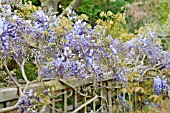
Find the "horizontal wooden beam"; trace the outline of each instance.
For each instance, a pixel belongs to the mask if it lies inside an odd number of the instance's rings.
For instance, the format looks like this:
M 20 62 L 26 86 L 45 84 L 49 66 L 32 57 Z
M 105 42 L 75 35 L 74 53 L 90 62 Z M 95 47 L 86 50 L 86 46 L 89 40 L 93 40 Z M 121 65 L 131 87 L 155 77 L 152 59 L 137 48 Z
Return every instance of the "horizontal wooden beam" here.
M 13 100 L 17 98 L 18 92 L 17 88 L 1 88 L 0 91 L 0 102 L 8 101 Z
M 19 98 L 18 97 L 18 89 L 15 87 L 12 87 L 8 88 L 0 88 L 0 103 L 5 102 Z M 84 85 L 88 85 L 93 83 L 93 79 L 92 81 L 91 77 L 88 77 L 84 80 L 83 80 L 73 77 L 74 78 L 69 78 L 61 79 L 65 81 L 72 86 L 76 88 L 77 87 Z M 42 90 L 41 91 L 44 89 L 45 90 L 42 83 L 33 83 L 35 84 L 30 84 L 29 88 L 28 87 L 28 91 L 30 89 L 33 89 L 34 91 L 38 91 Z M 69 86 L 64 84 L 60 82 L 55 82 L 57 83 L 56 88 L 56 92 L 59 91 L 63 90 L 64 89 L 70 89 L 70 87 Z M 108 76 L 104 76 L 103 81 L 107 81 L 112 79 L 112 76 L 110 75 L 106 75 Z M 51 81 L 47 81 L 46 83 L 45 81 L 45 84 L 50 85 L 52 85 L 52 82 Z M 24 88 L 24 85 L 23 86 Z

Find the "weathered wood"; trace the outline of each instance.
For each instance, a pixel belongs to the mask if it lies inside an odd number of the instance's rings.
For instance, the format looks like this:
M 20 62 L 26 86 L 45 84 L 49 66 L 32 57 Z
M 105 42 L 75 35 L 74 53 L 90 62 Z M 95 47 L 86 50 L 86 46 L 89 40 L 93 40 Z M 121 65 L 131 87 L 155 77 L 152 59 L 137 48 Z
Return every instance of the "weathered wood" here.
M 71 113 L 76 113 L 77 112 L 89 104 L 94 101 L 98 98 L 97 94 L 96 96 L 92 98 L 80 106 Z M 85 113 L 84 111 L 83 113 Z
M 102 86 L 103 84 L 101 80 L 100 85 L 101 85 L 100 88 L 100 95 L 102 98 L 104 94 L 103 93 L 103 87 Z M 100 98 L 100 106 L 103 106 L 104 102 L 103 104 L 103 99 Z M 104 112 L 103 107 L 101 108 L 101 112 Z
M 0 103 L 0 109 L 3 108 L 4 108 L 4 103 Z
M 16 99 L 18 98 L 18 89 L 16 87 L 12 87 L 10 88 L 0 88 L 0 103 L 3 102 L 4 102 Z M 76 78 L 63 79 L 65 80 L 65 81 L 75 87 L 75 88 L 81 86 L 82 84 L 87 85 L 91 84 L 93 83 L 91 79 L 89 78 L 91 77 L 87 77 L 87 79 L 83 80 L 82 81 Z M 31 89 L 36 90 L 34 91 L 39 91 L 44 89 L 44 87 L 42 83 L 37 83 L 33 84 L 30 84 L 30 87 L 29 85 L 28 90 Z M 70 87 L 63 84 L 59 82 L 57 82 L 56 89 L 55 91 L 58 92 L 56 91 L 60 91 L 64 89 L 66 90 L 71 88 Z M 111 80 L 112 78 L 112 76 L 108 75 L 106 75 L 104 79 L 103 77 L 103 81 Z M 50 85 L 52 85 L 52 82 L 50 81 L 46 82 L 45 83 L 45 84 Z M 23 87 L 25 86 L 24 84 Z
M 62 111 L 65 113 L 67 113 L 67 91 L 66 93 L 64 89 L 63 92 L 65 92 L 62 97 L 63 102 L 62 105 Z
M 128 98 L 129 104 L 128 102 L 129 105 L 128 112 L 131 112 L 131 95 L 132 94 L 128 93 Z
M 10 107 L 11 106 L 11 102 L 9 101 L 7 102 L 6 103 L 6 107 Z
M 108 81 L 107 83 L 107 87 L 109 87 L 109 89 L 107 89 L 107 94 L 108 108 L 108 112 L 111 113 L 112 113 L 112 90 L 111 89 L 112 85 L 112 81 Z
M 77 104 L 77 100 L 78 102 L 77 97 L 77 92 L 73 90 L 73 108 L 74 110 L 78 107 Z
M 89 77 L 83 81 L 80 80 L 76 78 L 65 79 L 61 79 L 68 83 L 68 84 L 65 83 L 60 80 L 57 82 L 56 83 L 56 88 L 54 92 L 54 95 L 58 96 L 63 94 L 62 99 L 58 99 L 62 101 L 62 108 L 60 108 L 60 111 L 62 111 L 62 113 L 68 113 L 68 111 L 72 111 L 75 113 L 79 111 L 83 112 L 83 113 L 87 112 L 87 106 L 88 104 L 92 105 L 93 112 L 94 111 L 104 113 L 107 108 L 107 110 L 108 113 L 112 113 L 113 111 L 118 112 L 119 112 L 119 107 L 118 109 L 119 104 L 118 101 L 115 101 L 116 109 L 117 110 L 112 110 L 114 109 L 112 104 L 113 104 L 112 99 L 112 89 L 116 89 L 113 91 L 117 93 L 115 94 L 118 95 L 118 91 L 119 88 L 121 88 L 118 83 L 119 82 L 113 82 L 112 77 L 110 76 L 104 76 L 107 78 L 101 78 L 103 79 L 99 82 L 93 82 Z M 18 94 L 17 89 L 17 88 L 13 87 L 15 88 L 1 88 L 0 91 L 0 109 L 6 107 L 14 105 L 16 102 Z M 28 91 L 30 88 L 38 91 L 44 88 L 41 83 L 35 83 L 37 84 L 30 85 Z M 68 97 L 67 92 L 69 92 L 69 91 L 73 92 L 69 95 L 73 96 L 73 102 L 71 106 L 70 108 L 67 104 Z M 55 102 L 57 102 L 54 97 L 52 100 L 52 113 L 55 113 Z M 128 94 L 129 98 L 129 112 L 132 112 L 132 107 L 130 106 L 132 101 L 131 100 L 131 94 Z M 133 101 L 136 107 L 138 108 L 142 106 L 137 106 L 137 102 L 138 102 L 136 95 L 137 96 L 135 93 L 133 100 Z M 96 101 L 100 100 L 100 108 L 96 110 Z M 49 82 L 45 82 L 45 84 L 51 85 L 55 83 L 50 81 Z M 81 93 L 78 89 L 83 85 L 84 87 L 85 88 L 80 91 L 82 91 Z M 76 95 L 79 95 L 82 99 L 78 104 L 78 96 Z M 90 93 L 90 95 L 83 94 L 89 90 L 89 89 L 91 90 L 87 93 Z M 125 108 L 125 106 L 123 106 L 123 111 L 124 113 L 127 112 Z M 99 85 L 99 90 L 94 88 L 98 88 L 96 85 Z M 123 93 L 123 97 L 125 98 L 125 93 Z M 117 97 L 117 98 L 113 100 L 118 100 L 118 96 Z M 82 93 L 83 95 L 79 94 Z M 69 83 L 70 85 L 70 86 L 68 85 Z M 100 90 L 99 92 L 97 91 Z M 15 103 L 14 101 L 15 99 Z M 105 103 L 104 101 L 105 99 Z
M 10 107 L 11 106 L 11 102 L 9 101 L 5 103 L 5 107 Z M 9 113 L 11 112 L 7 112 L 5 113 Z
M 88 105 L 84 106 L 83 111 L 83 113 L 86 113 L 87 111 L 87 106 Z M 86 103 L 86 97 L 83 97 L 83 103 Z
M 82 81 L 76 78 L 62 79 L 72 86 L 73 87 L 71 87 L 65 84 L 59 80 L 59 82 L 56 81 L 56 87 L 55 91 L 57 95 L 57 92 L 61 92 L 62 90 L 66 91 L 71 90 L 78 88 L 83 85 L 85 85 L 87 87 L 93 84 L 93 82 L 90 77 L 87 77 L 87 79 L 83 80 Z M 9 102 L 7 101 L 13 100 L 17 100 L 18 96 L 18 89 L 15 87 L 11 87 L 13 88 L 0 88 L 0 103 Z M 35 91 L 45 90 L 43 85 L 41 84 L 43 83 L 34 83 L 36 84 L 32 84 L 28 87 L 28 91 L 29 89 L 33 89 Z M 67 99 L 64 99 L 63 104 L 63 111 L 66 112 L 67 112 Z M 108 76 L 110 75 L 106 76 L 105 77 L 104 79 L 103 77 L 103 81 L 112 80 L 112 76 Z M 43 82 L 48 85 L 49 85 L 49 86 L 53 84 L 55 82 L 48 81 L 47 82 Z M 67 97 L 67 94 L 64 94 L 63 98 Z M 84 111 L 87 111 L 87 108 L 85 107 Z M 25 85 L 23 85 L 22 87 L 23 89 Z M 86 100 L 85 97 L 84 100 Z M 3 105 L 2 107 L 4 107 Z
M 123 113 L 126 113 L 126 108 L 124 104 L 123 105 Z M 125 101 L 125 93 L 123 93 L 123 98 Z
M 137 110 L 138 108 L 137 95 L 136 91 L 135 93 L 134 91 L 134 107 L 135 109 L 133 110 Z
M 17 100 L 12 100 L 11 102 L 11 106 L 15 105 L 17 102 Z
M 55 98 L 53 98 L 52 101 L 52 113 L 56 113 L 55 108 Z
M 12 100 L 17 99 L 18 92 L 17 88 L 1 88 L 0 91 L 0 103 L 3 102 L 4 102 Z
M 92 103 L 92 108 L 95 113 L 96 110 L 96 104 L 94 100 Z M 94 87 L 96 86 L 92 86 L 92 96 L 95 96 L 96 95 Z M 94 84 L 93 83 L 93 85 L 94 85 Z
M 141 111 L 145 110 L 144 109 L 144 100 L 140 100 L 142 101 L 141 106 Z M 142 97 L 143 97 L 143 94 L 139 95 Z

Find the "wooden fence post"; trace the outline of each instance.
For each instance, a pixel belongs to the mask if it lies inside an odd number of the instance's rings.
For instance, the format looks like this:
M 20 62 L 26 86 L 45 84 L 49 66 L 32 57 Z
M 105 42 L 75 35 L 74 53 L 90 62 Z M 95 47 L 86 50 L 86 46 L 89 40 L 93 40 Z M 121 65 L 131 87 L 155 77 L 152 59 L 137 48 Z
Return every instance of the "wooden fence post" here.
M 95 113 L 96 110 L 96 104 L 94 100 L 92 103 L 92 108 Z M 96 93 L 95 92 L 94 86 L 95 87 L 93 83 L 92 90 L 92 96 L 94 97 Z
M 4 103 L 0 103 L 0 109 L 3 108 L 4 108 Z
M 83 113 L 86 113 L 87 111 L 87 107 L 86 105 L 83 109 Z M 84 95 L 83 99 L 83 103 L 86 103 L 86 97 Z
M 56 97 L 52 98 L 52 113 L 56 113 L 55 108 L 55 98 Z
M 128 109 L 129 113 L 130 113 L 132 108 L 131 107 L 131 95 L 132 94 L 128 93 L 128 97 L 129 105 L 129 109 L 128 107 L 129 111 Z
M 138 95 L 137 92 L 134 92 L 134 96 L 135 94 L 134 99 L 135 99 L 134 102 L 135 106 L 134 104 L 134 110 L 135 112 L 138 108 L 139 110 L 138 102 L 138 98 L 137 100 Z
M 140 100 L 142 101 L 141 110 L 143 113 L 144 104 L 144 100 Z M 141 94 L 141 96 L 142 98 L 144 94 Z
M 126 107 L 124 103 L 123 104 L 123 113 L 126 113 Z M 125 93 L 123 93 L 123 102 L 125 99 Z
M 100 89 L 100 96 L 103 97 L 103 87 L 102 89 L 103 85 L 102 87 L 103 84 L 101 80 L 100 82 L 100 87 L 99 85 Z M 100 98 L 100 106 L 103 106 L 103 101 L 104 100 Z M 104 111 L 103 107 L 101 109 L 101 113 L 105 112 Z
M 112 81 L 108 81 L 107 83 L 107 87 L 110 89 L 107 89 L 107 94 L 108 108 L 108 113 L 112 113 L 112 90 L 111 89 L 112 85 Z
M 77 104 L 77 93 L 74 89 L 73 92 L 73 110 L 74 110 L 78 107 Z
M 62 109 L 64 113 L 67 113 L 67 94 L 66 90 L 63 90 L 64 93 L 62 97 L 63 105 L 62 104 Z

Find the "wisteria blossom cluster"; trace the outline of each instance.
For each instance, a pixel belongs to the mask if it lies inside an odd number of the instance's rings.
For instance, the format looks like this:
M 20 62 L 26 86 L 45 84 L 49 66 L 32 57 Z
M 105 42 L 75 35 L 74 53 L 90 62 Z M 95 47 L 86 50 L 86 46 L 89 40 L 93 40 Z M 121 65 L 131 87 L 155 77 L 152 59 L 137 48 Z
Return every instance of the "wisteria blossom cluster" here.
M 44 90 L 44 93 L 43 91 L 39 92 L 36 92 L 31 89 L 27 92 L 26 93 L 26 94 L 21 97 L 21 101 L 19 102 L 18 109 L 24 113 L 31 113 L 29 112 L 34 113 L 38 113 L 38 109 L 40 109 L 40 106 L 44 105 L 48 105 L 50 102 L 50 97 L 52 96 L 51 92 L 52 94 L 52 90 L 49 88 L 48 88 Z
M 166 94 L 168 89 L 168 79 L 163 77 L 164 78 L 156 77 L 154 79 L 154 90 L 155 94 L 159 95 L 162 94 Z
M 13 12 L 10 11 L 10 5 L 5 5 L 1 7 L 7 9 L 0 14 L 1 18 L 0 22 L 1 26 L 1 39 L 0 43 L 1 47 L 1 51 L 3 55 L 3 59 L 10 57 L 14 58 L 16 62 L 20 62 L 22 59 L 26 59 L 28 55 L 33 54 L 33 56 L 36 60 L 40 61 L 40 75 L 43 77 L 47 77 L 48 74 L 51 77 L 57 77 L 80 76 L 85 79 L 87 76 L 96 75 L 97 79 L 102 75 L 109 72 L 116 76 L 123 81 L 127 81 L 125 74 L 126 73 L 131 71 L 135 71 L 131 68 L 131 64 L 140 74 L 146 69 L 149 68 L 158 63 L 162 66 L 169 68 L 170 62 L 170 55 L 168 51 L 164 51 L 160 44 L 158 39 L 155 34 L 150 31 L 149 32 L 147 37 L 143 36 L 142 35 L 129 41 L 125 43 L 121 42 L 117 39 L 112 39 L 111 35 L 106 35 L 104 30 L 102 30 L 102 27 L 98 25 L 92 28 L 87 22 L 77 16 L 73 23 L 70 18 L 63 17 L 49 16 L 45 15 L 43 11 L 39 10 L 34 13 L 30 19 L 24 19 Z M 133 66 L 138 64 L 139 68 Z M 142 66 L 148 66 L 143 69 Z
M 31 105 L 35 105 L 34 104 L 33 100 L 36 100 L 37 99 L 36 94 L 32 94 L 34 93 L 32 89 L 30 89 L 30 91 L 26 93 L 27 94 L 21 97 L 21 101 L 19 103 L 18 109 L 23 110 L 23 113 L 29 113 L 31 111 L 33 113 L 37 113 L 37 111 L 33 110 L 37 108 L 36 107 Z M 29 107 L 31 106 L 35 108 L 33 108 Z
M 88 77 L 95 77 L 95 79 L 99 81 L 104 76 L 108 74 L 128 87 L 128 82 L 135 81 L 141 81 L 147 78 L 147 73 L 149 70 L 158 72 L 159 76 L 167 76 L 163 75 L 156 70 L 160 70 L 164 68 L 168 70 L 170 69 L 170 51 L 164 51 L 156 35 L 152 31 L 148 31 L 148 35 L 146 36 L 140 35 L 135 37 L 129 41 L 124 43 L 117 39 L 113 39 L 111 35 L 107 35 L 100 25 L 92 26 L 87 23 L 83 18 L 70 11 L 66 17 L 62 16 L 56 17 L 56 15 L 47 15 L 41 10 L 39 10 L 34 13 L 28 18 L 23 18 L 16 13 L 11 11 L 10 5 L 2 5 L 2 11 L 0 14 L 0 50 L 2 54 L 2 58 L 4 61 L 9 58 L 13 58 L 18 64 L 22 64 L 23 61 L 27 61 L 28 57 L 35 59 L 35 62 L 38 68 L 39 74 L 38 76 L 44 78 L 57 78 L 73 77 L 73 76 L 84 79 Z M 161 91 L 166 92 L 168 83 L 167 79 L 154 78 L 154 89 L 156 94 L 160 94 Z M 26 99 L 23 99 L 19 106 L 29 106 L 29 103 L 26 103 Z M 132 78 L 131 72 L 132 73 L 136 72 L 139 76 Z M 31 99 L 33 96 L 31 94 Z

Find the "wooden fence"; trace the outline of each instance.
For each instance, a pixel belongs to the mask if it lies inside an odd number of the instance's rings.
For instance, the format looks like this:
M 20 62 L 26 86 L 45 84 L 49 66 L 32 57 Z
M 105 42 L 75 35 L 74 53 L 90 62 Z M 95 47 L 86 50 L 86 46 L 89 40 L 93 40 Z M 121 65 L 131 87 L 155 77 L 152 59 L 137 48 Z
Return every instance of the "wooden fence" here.
M 56 97 L 51 99 L 51 105 L 50 109 L 49 107 L 46 108 L 46 112 L 49 112 L 56 113 L 57 111 L 62 113 L 66 113 L 70 112 L 75 113 L 82 113 L 89 112 L 89 110 L 93 110 L 96 113 L 112 113 L 116 112 L 119 113 L 123 113 L 132 111 L 132 106 L 131 102 L 133 101 L 134 103 L 133 108 L 141 109 L 142 111 L 142 104 L 139 104 L 136 99 L 136 93 L 134 93 L 133 99 L 131 94 L 120 93 L 124 100 L 125 99 L 126 99 L 126 103 L 123 102 L 123 99 L 121 104 L 120 99 L 118 95 L 118 91 L 121 87 L 118 84 L 118 82 L 114 81 L 111 76 L 107 76 L 104 78 L 99 82 L 92 80 L 90 77 L 82 81 L 77 78 L 67 79 L 60 79 L 57 83 L 55 91 L 55 96 Z M 1 88 L 0 91 L 0 109 L 3 108 L 11 106 L 15 104 L 18 98 L 18 92 L 17 88 Z M 34 89 L 34 91 L 40 90 L 44 88 L 43 87 L 41 83 L 37 83 L 35 84 L 31 84 L 29 88 L 30 89 Z M 61 105 L 62 107 L 56 109 L 56 105 L 57 103 Z M 52 81 L 49 81 L 45 83 L 49 85 L 50 85 Z M 57 99 L 57 97 L 60 93 L 61 95 L 59 99 Z M 116 96 L 113 96 L 113 93 L 116 93 Z

